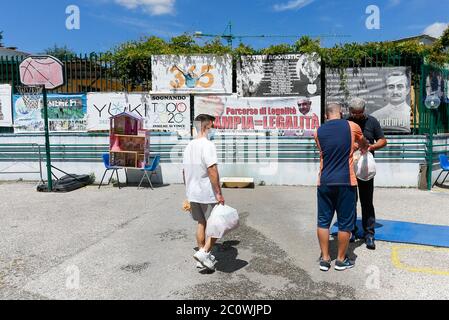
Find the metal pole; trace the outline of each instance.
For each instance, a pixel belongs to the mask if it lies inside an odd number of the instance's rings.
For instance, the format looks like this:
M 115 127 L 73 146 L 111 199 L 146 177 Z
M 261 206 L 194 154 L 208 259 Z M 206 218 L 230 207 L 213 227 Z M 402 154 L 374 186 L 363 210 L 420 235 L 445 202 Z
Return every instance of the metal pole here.
M 232 26 L 232 22 L 229 22 L 229 32 L 230 36 L 229 41 L 230 47 L 232 50 L 233 46 L 233 41 Z
M 430 123 L 429 141 L 428 146 L 428 159 L 427 178 L 427 189 L 431 191 L 432 185 L 432 177 L 433 157 L 433 142 L 434 126 L 435 110 L 430 110 L 431 114 L 429 115 L 431 116 Z
M 43 112 L 44 118 L 45 136 L 46 158 L 48 189 L 49 192 L 52 192 L 53 188 L 52 178 L 51 165 L 50 143 L 49 135 L 48 114 L 47 92 L 47 90 L 44 85 L 42 92 L 43 92 Z

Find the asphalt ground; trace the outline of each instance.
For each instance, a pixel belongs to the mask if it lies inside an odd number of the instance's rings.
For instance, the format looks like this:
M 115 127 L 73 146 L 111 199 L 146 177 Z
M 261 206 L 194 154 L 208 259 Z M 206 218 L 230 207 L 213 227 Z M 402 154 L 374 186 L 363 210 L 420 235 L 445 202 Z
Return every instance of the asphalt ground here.
M 357 260 L 355 268 L 342 272 L 335 271 L 321 272 L 318 267 L 319 248 L 316 236 L 316 187 L 284 187 L 258 186 L 254 189 L 224 189 L 226 203 L 240 211 L 241 227 L 220 240 L 214 250 L 218 262 L 216 272 L 212 273 L 197 270 L 193 258 L 195 243 L 195 225 L 190 216 L 181 210 L 185 197 L 183 185 L 160 186 L 154 190 L 129 187 L 120 189 L 110 186 L 100 189 L 93 185 L 67 194 L 37 193 L 33 183 L 0 183 L 0 299 L 352 299 L 447 299 L 449 295 L 449 249 L 377 241 L 377 250 L 367 250 L 362 240 L 350 245 L 350 255 Z M 435 189 L 431 192 L 409 189 L 392 189 L 376 188 L 375 193 L 375 205 L 378 218 L 449 226 L 449 189 Z M 332 257 L 336 259 L 336 241 L 331 239 Z

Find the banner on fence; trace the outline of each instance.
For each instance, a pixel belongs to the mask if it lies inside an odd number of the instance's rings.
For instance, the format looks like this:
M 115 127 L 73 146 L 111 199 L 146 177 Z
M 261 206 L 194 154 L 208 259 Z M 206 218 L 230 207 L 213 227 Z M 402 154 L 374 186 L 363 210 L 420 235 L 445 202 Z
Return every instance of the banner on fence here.
M 86 95 L 82 94 L 48 94 L 47 98 L 48 102 L 48 108 L 49 130 L 53 132 L 79 132 L 86 131 L 87 119 Z M 35 132 L 44 131 L 44 126 L 42 102 L 42 94 L 39 106 L 33 109 L 26 105 L 21 95 L 14 95 L 14 124 L 15 132 Z
M 348 113 L 348 104 L 351 98 L 356 97 L 362 98 L 367 102 L 366 109 L 367 114 L 374 116 L 380 123 L 385 132 L 410 132 L 411 114 L 411 68 L 407 67 L 385 67 L 381 68 L 350 68 L 343 70 L 326 69 L 326 90 L 327 102 L 336 101 L 343 103 L 345 108 L 344 113 Z
M 228 134 L 251 133 L 261 131 L 265 131 L 274 132 L 279 135 L 302 136 L 313 136 L 315 129 L 319 127 L 321 119 L 320 115 L 321 103 L 319 95 L 311 98 L 303 97 L 269 98 L 241 98 L 234 95 L 232 96 L 195 96 L 195 116 L 202 114 L 209 114 L 216 117 L 215 126 L 219 133 L 224 134 Z
M 87 129 L 90 131 L 109 130 L 110 124 L 110 117 L 126 111 L 130 112 L 144 119 L 144 128 L 151 130 L 176 131 L 185 134 L 190 132 L 190 97 L 186 95 L 150 95 L 146 93 L 88 93 L 87 98 L 88 122 Z
M 153 93 L 232 93 L 232 59 L 230 55 L 221 56 L 211 55 L 177 56 L 179 55 L 156 55 L 152 57 L 152 89 Z
M 425 79 L 425 90 L 423 100 L 428 96 L 432 94 L 437 95 L 440 99 L 442 103 L 449 103 L 449 70 L 445 69 L 430 68 L 427 75 Z
M 12 94 L 12 89 L 11 85 L 7 84 L 4 84 L 0 85 L 0 127 L 10 127 L 13 125 L 12 120 L 12 108 L 11 104 Z
M 320 57 L 316 54 L 286 54 L 284 55 L 260 55 L 242 56 L 238 63 L 237 72 L 237 81 L 238 95 L 246 97 L 264 97 L 287 96 L 315 96 L 321 94 L 321 64 Z

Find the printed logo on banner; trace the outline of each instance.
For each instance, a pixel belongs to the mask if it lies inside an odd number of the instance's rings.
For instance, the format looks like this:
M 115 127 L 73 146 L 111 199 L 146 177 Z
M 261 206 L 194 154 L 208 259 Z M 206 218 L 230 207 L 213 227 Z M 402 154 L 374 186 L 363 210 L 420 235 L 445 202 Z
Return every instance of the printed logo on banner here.
M 190 66 L 187 70 L 183 70 L 182 68 L 177 65 L 173 65 L 170 69 L 170 72 L 174 74 L 175 80 L 170 82 L 171 87 L 174 89 L 180 89 L 185 87 L 193 89 L 199 86 L 203 88 L 210 88 L 214 83 L 214 75 L 210 72 L 213 70 L 213 66 L 209 64 L 210 65 L 202 65 L 199 73 L 196 73 L 197 66 L 195 65 Z
M 232 93 L 232 58 L 228 55 L 221 56 L 211 55 L 182 56 L 174 55 L 156 55 L 152 57 L 152 93 L 159 93 Z
M 88 112 L 88 131 L 103 130 L 109 130 L 109 118 L 123 112 L 129 112 L 141 117 L 144 119 L 144 128 L 170 131 L 177 131 L 183 133 L 190 132 L 190 97 L 183 95 L 151 95 L 144 93 L 134 93 L 130 94 L 120 93 L 90 93 L 87 98 Z

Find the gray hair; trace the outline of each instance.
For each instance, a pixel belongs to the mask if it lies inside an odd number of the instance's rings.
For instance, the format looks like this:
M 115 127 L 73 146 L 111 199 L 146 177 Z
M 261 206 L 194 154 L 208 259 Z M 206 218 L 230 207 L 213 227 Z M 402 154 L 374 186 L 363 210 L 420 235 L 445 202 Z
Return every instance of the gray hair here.
M 357 97 L 356 97 L 352 99 L 351 100 L 349 104 L 349 109 L 352 111 L 361 111 L 365 110 L 366 102 L 364 99 Z

